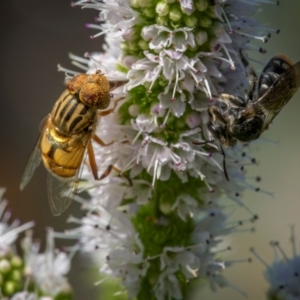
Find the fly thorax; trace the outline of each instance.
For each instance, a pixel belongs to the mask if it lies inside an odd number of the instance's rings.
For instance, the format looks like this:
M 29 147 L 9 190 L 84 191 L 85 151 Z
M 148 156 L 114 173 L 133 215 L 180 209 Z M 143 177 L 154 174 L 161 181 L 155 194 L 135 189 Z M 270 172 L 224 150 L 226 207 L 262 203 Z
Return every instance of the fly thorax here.
M 90 125 L 90 124 L 95 122 L 97 118 L 97 109 L 91 107 L 79 101 L 77 96 L 67 93 L 68 94 L 63 94 L 57 102 L 51 114 L 52 121 L 56 128 L 67 135 L 78 133 L 85 131 Z

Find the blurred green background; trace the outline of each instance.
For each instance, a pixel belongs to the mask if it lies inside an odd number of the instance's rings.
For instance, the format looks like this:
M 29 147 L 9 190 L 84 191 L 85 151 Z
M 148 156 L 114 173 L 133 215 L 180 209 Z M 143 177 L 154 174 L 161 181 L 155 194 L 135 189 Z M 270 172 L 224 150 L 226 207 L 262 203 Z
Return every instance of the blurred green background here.
M 46 171 L 42 168 L 38 169 L 33 179 L 23 192 L 19 192 L 19 184 L 24 168 L 38 136 L 38 126 L 43 117 L 50 112 L 53 104 L 64 88 L 63 84 L 64 74 L 56 72 L 58 63 L 70 68 L 68 57 L 69 51 L 82 56 L 87 51 L 91 52 L 101 49 L 101 39 L 91 40 L 88 36 L 96 32 L 84 28 L 84 23 L 92 23 L 98 11 L 72 8 L 69 0 L 12 0 L 0 2 L 0 29 L 1 33 L 0 62 L 1 69 L 0 76 L 1 91 L 0 112 L 0 186 L 8 188 L 5 196 L 9 201 L 9 206 L 13 211 L 14 218 L 19 218 L 23 221 L 36 220 L 35 236 L 43 240 L 46 225 L 60 232 L 67 228 L 66 219 L 69 214 L 81 214 L 78 205 L 73 205 L 71 211 L 60 217 L 53 217 L 48 206 L 46 192 Z M 253 144 L 257 150 L 252 154 L 260 162 L 258 167 L 253 166 L 249 167 L 249 177 L 258 175 L 262 177 L 261 188 L 275 193 L 273 198 L 262 193 L 248 192 L 246 196 L 246 204 L 259 215 L 259 221 L 255 223 L 256 233 L 234 234 L 223 243 L 231 246 L 232 250 L 225 258 L 231 260 L 252 257 L 248 250 L 252 245 L 270 264 L 273 259 L 273 252 L 269 245 L 270 240 L 278 240 L 287 253 L 291 255 L 290 234 L 289 224 L 295 224 L 297 235 L 300 241 L 300 136 L 300 91 L 278 116 L 268 131 L 263 134 L 263 138 L 272 140 L 277 143 L 261 142 Z M 300 60 L 300 43 L 299 39 L 300 15 L 300 1 L 285 0 L 278 7 L 274 5 L 264 5 L 262 11 L 256 15 L 263 24 L 282 31 L 279 35 L 274 34 L 267 44 L 261 45 L 268 50 L 266 54 L 249 53 L 252 57 L 265 62 L 272 56 L 279 53 L 285 53 L 295 62 Z M 254 258 L 252 263 L 237 264 L 225 271 L 226 278 L 247 293 L 249 300 L 262 299 L 267 286 L 263 276 L 264 266 Z M 99 280 L 96 276 L 92 279 L 89 271 L 85 269 L 85 264 L 76 260 L 71 272 L 71 281 L 76 290 L 75 299 L 101 299 L 98 296 L 100 287 L 94 287 L 91 282 Z M 203 300 L 243 299 L 241 295 L 228 288 L 213 293 L 206 287 L 194 297 Z M 246 215 L 242 210 L 235 213 L 241 219 Z

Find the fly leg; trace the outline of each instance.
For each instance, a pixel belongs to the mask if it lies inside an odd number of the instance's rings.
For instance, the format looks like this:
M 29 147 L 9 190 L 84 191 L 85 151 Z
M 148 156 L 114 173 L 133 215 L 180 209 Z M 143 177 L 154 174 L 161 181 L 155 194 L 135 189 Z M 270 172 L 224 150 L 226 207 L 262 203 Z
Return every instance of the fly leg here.
M 114 165 L 110 164 L 103 173 L 103 174 L 99 176 L 98 173 L 97 163 L 95 157 L 94 150 L 91 142 L 90 140 L 87 148 L 88 152 L 88 156 L 91 169 L 95 180 L 101 180 L 105 178 L 110 174 L 112 170 L 116 171 L 121 177 L 122 171 L 116 167 Z M 104 147 L 108 146 L 114 143 L 115 141 L 108 143 L 103 142 L 98 136 L 94 135 L 93 140 L 100 145 Z M 122 175 L 123 176 L 129 181 L 130 186 L 132 186 L 132 183 L 130 178 L 124 175 Z
M 121 97 L 117 99 L 114 101 L 114 105 L 113 108 L 103 111 L 99 111 L 98 114 L 101 117 L 109 115 L 109 114 L 113 113 L 118 104 L 118 102 L 122 101 L 125 97 L 123 97 L 125 96 Z

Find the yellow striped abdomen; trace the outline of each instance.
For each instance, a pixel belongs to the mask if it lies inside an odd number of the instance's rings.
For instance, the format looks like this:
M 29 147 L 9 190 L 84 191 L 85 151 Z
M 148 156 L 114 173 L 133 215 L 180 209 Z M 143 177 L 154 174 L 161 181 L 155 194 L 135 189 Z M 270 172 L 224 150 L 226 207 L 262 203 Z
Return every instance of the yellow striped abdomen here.
M 41 139 L 40 147 L 42 155 L 42 159 L 44 164 L 47 169 L 55 174 L 60 177 L 72 177 L 76 175 L 78 170 L 81 165 L 86 146 L 90 138 L 90 134 L 79 135 L 71 136 L 64 136 L 57 130 L 53 124 L 49 124 L 47 129 L 45 130 Z
M 79 101 L 77 95 L 72 95 L 66 90 L 59 98 L 55 104 L 49 117 L 44 131 L 41 138 L 40 147 L 42 155 L 42 159 L 45 166 L 49 171 L 60 177 L 75 177 L 81 165 L 86 148 L 95 128 L 97 121 L 97 109 L 90 107 Z

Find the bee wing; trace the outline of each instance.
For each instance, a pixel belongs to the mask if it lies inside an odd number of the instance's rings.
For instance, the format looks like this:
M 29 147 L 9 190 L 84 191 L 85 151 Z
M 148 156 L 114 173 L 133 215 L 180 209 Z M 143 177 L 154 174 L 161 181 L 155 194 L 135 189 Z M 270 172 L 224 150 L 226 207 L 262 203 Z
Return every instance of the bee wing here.
M 271 87 L 267 91 L 263 96 L 259 98 L 257 102 L 259 106 L 264 112 L 266 116 L 265 125 L 266 128 L 268 125 L 287 103 L 291 99 L 298 89 L 300 84 L 300 62 L 293 65 L 277 79 Z
M 41 157 L 40 144 L 41 138 L 46 127 L 47 122 L 49 115 L 48 115 L 43 119 L 42 124 L 40 131 L 41 132 L 39 137 L 36 143 L 25 169 L 24 173 L 23 173 L 20 185 L 20 190 L 23 190 L 28 183 L 32 177 L 36 168 L 38 167 L 41 161 Z
M 48 172 L 47 182 L 48 188 L 48 198 L 51 211 L 54 216 L 57 216 L 63 213 L 70 205 L 74 199 L 77 188 L 78 183 L 77 176 L 69 178 L 65 178 L 61 179 L 52 174 L 53 173 Z

